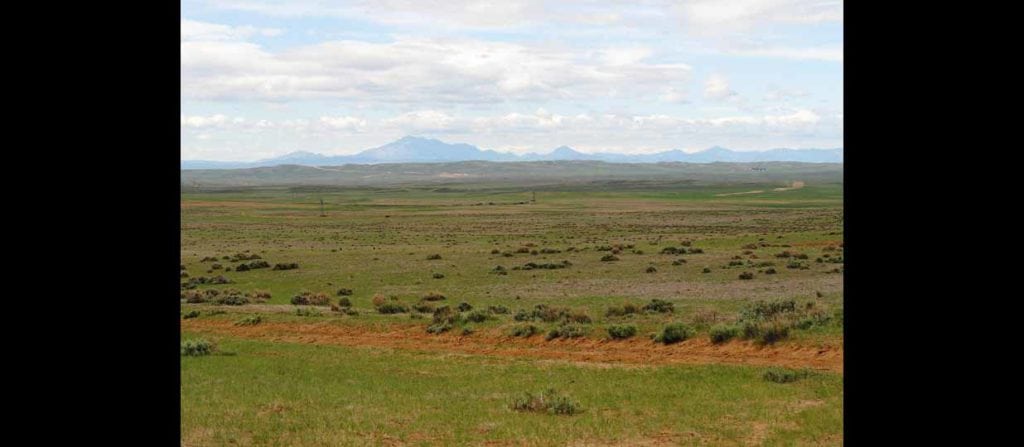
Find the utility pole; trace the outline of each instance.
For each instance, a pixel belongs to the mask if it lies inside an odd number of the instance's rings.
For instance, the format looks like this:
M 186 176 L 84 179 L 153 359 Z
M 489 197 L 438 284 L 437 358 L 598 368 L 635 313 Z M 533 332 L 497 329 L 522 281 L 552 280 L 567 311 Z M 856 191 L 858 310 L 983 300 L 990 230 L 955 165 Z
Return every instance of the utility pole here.
M 324 209 L 324 202 L 322 198 L 320 199 L 321 211 L 321 217 L 326 217 L 326 215 Z
M 536 203 L 536 192 L 534 191 L 532 191 L 532 196 L 531 203 Z

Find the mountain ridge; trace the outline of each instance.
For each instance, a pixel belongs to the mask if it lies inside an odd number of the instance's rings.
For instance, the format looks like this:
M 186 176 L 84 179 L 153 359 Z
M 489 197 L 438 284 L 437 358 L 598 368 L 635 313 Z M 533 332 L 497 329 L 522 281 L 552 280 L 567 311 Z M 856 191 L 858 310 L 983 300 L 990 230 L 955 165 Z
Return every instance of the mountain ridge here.
M 822 163 L 843 163 L 843 149 L 798 149 L 780 148 L 763 151 L 735 151 L 718 146 L 692 153 L 674 149 L 649 154 L 583 153 L 563 144 L 547 153 L 530 153 L 519 155 L 483 149 L 466 143 L 447 143 L 440 140 L 411 136 L 407 136 L 398 140 L 351 155 L 327 155 L 305 151 L 296 151 L 281 156 L 250 162 L 195 160 L 181 160 L 181 169 L 229 169 L 263 167 L 286 165 L 315 166 L 337 166 L 351 164 L 410 163 L 428 163 L 470 161 L 537 161 L 588 160 L 618 163 L 649 163 L 672 162 L 707 163 L 720 162 L 767 162 L 776 161 Z

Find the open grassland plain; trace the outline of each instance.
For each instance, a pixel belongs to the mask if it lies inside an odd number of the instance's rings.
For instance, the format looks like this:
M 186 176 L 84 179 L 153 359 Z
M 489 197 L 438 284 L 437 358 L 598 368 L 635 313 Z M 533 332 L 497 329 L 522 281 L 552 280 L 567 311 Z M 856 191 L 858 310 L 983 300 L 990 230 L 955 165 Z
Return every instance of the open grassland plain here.
M 843 212 L 841 175 L 807 176 L 759 182 L 613 181 L 517 186 L 512 182 L 374 186 L 273 186 L 183 190 L 181 201 L 182 445 L 838 445 L 842 444 L 843 284 Z

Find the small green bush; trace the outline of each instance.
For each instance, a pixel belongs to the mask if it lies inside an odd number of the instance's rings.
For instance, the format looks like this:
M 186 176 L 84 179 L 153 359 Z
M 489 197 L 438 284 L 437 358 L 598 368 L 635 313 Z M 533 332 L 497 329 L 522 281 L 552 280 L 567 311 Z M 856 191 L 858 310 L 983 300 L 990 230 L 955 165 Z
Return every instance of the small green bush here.
M 462 317 L 449 306 L 443 306 L 436 308 L 431 319 L 433 324 L 427 327 L 427 332 L 433 334 L 438 334 L 449 330 L 463 321 Z
M 658 299 L 652 299 L 652 301 L 642 307 L 644 311 L 650 313 L 674 313 L 674 304 L 670 302 L 664 300 Z
M 185 356 L 205 356 L 213 353 L 216 349 L 214 344 L 204 339 L 192 339 L 181 342 L 180 353 Z
M 439 254 L 430 254 L 432 255 L 428 255 L 426 259 L 429 260 L 438 260 L 442 259 L 441 255 Z
M 196 310 L 193 310 L 189 312 L 184 314 L 182 318 L 185 319 L 190 319 L 198 317 L 200 315 L 200 311 Z
M 664 327 L 661 333 L 656 336 L 655 341 L 660 343 L 671 344 L 683 341 L 691 337 L 694 333 L 693 329 L 683 323 L 672 323 Z
M 348 288 L 342 288 L 337 291 L 337 295 L 340 296 L 349 296 L 353 295 L 353 290 Z
M 378 312 L 382 314 L 393 314 L 404 313 L 408 312 L 408 308 L 403 305 L 399 303 L 391 302 L 387 302 L 377 307 Z
M 582 326 L 574 324 L 563 324 L 550 330 L 546 336 L 546 340 L 552 340 L 558 338 L 574 338 L 581 337 L 586 335 L 586 329 Z
M 417 312 L 424 313 L 432 313 L 436 310 L 434 306 L 426 303 L 419 304 L 415 304 L 410 307 Z
M 435 273 L 432 274 L 432 278 L 435 279 L 442 279 L 446 276 L 444 274 L 435 272 Z
M 775 383 L 791 383 L 806 378 L 810 375 L 809 371 L 805 370 L 796 371 L 778 368 L 773 368 L 766 371 L 762 376 L 763 380 Z
M 789 326 L 777 323 L 775 324 L 771 324 L 761 330 L 759 341 L 764 344 L 772 344 L 787 338 L 789 334 Z
M 351 301 L 350 299 L 346 297 L 341 297 L 338 302 L 338 306 L 343 307 L 351 307 L 352 305 Z
M 585 312 L 581 311 L 574 311 L 565 316 L 567 322 L 586 324 L 592 323 L 592 319 Z
M 609 255 L 604 255 L 599 261 L 606 262 L 618 261 L 619 259 L 618 257 L 612 254 L 607 254 Z
M 791 299 L 789 300 L 765 301 L 759 300 L 745 306 L 740 312 L 740 319 L 744 321 L 767 320 L 785 314 L 796 312 L 796 301 Z
M 531 324 L 526 324 L 524 325 L 517 325 L 513 327 L 510 331 L 510 335 L 517 337 L 529 337 L 536 334 L 540 331 L 537 327 Z
M 630 338 L 636 335 L 637 331 L 637 327 L 634 325 L 611 325 L 607 327 L 608 335 L 613 339 L 625 339 Z
M 510 406 L 511 410 L 522 412 L 530 412 L 545 413 L 559 415 L 571 415 L 579 413 L 583 410 L 580 405 L 567 396 L 557 394 L 552 388 L 541 394 L 537 395 L 527 392 L 521 397 L 514 399 Z
M 467 312 L 473 309 L 473 306 L 466 302 L 461 302 L 457 307 L 458 311 L 461 312 Z
M 479 323 L 483 322 L 491 318 L 490 314 L 488 312 L 481 310 L 477 310 L 468 313 L 465 317 L 465 319 L 472 322 Z
M 508 307 L 501 305 L 492 305 L 488 307 L 488 311 L 493 314 L 508 314 L 510 311 Z
M 724 343 L 738 336 L 740 331 L 738 327 L 730 325 L 716 325 L 709 330 L 709 337 L 712 342 L 716 344 Z
M 216 304 L 223 305 L 244 305 L 250 303 L 249 299 L 245 296 L 236 291 L 233 293 L 224 293 L 212 301 Z
M 531 311 L 527 311 L 522 309 L 518 310 L 514 317 L 515 321 L 533 321 L 538 320 L 546 322 L 566 321 L 572 312 L 568 307 L 552 307 L 545 304 L 539 304 Z
M 444 295 L 439 292 L 431 292 L 420 298 L 424 301 L 439 301 L 447 299 Z

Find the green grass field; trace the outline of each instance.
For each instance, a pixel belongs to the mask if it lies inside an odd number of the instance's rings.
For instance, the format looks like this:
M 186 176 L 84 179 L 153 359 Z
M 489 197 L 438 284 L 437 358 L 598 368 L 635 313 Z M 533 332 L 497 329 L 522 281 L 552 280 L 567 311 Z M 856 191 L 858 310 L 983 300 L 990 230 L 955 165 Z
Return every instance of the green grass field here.
M 794 190 L 789 182 L 700 184 L 591 183 L 541 188 L 489 183 L 363 187 L 264 187 L 185 192 L 181 199 L 182 282 L 222 274 L 231 284 L 199 284 L 182 294 L 208 290 L 270 293 L 269 301 L 238 306 L 183 302 L 182 313 L 197 311 L 199 316 L 182 320 L 182 340 L 202 338 L 217 343 L 220 354 L 182 358 L 182 445 L 838 445 L 842 443 L 842 178 L 808 181 Z M 753 303 L 792 300 L 795 307 L 759 322 L 765 325 L 786 323 L 788 332 L 778 340 L 737 337 L 718 346 L 708 341 L 712 326 L 747 324 Z M 431 312 L 380 313 L 372 298 L 396 305 L 469 306 L 488 315 L 482 322 L 465 321 L 466 310 L 445 334 L 429 334 Z M 567 394 L 584 410 L 574 415 L 521 413 L 508 408 L 515 396 L 551 388 Z M 545 341 L 545 333 L 560 326 L 556 321 L 517 321 L 514 314 L 541 306 L 564 307 L 575 315 L 586 315 L 580 338 Z M 337 305 L 339 288 L 351 289 L 352 316 L 325 306 L 293 306 L 290 299 L 303 292 L 324 293 Z M 298 263 L 298 269 L 236 271 L 241 262 L 223 259 L 240 253 L 258 256 L 269 264 Z M 641 307 L 656 298 L 673 304 L 674 312 L 607 315 L 608 308 L 630 303 Z M 651 340 L 666 324 L 687 323 L 695 332 L 684 342 L 666 346 Z M 761 375 L 772 367 L 811 371 L 809 376 L 792 383 L 769 383 Z M 608 325 L 631 324 L 639 330 L 631 340 L 608 341 Z M 541 331 L 530 338 L 512 337 L 510 331 L 529 323 Z M 262 317 L 254 327 L 232 325 L 250 314 Z M 426 303 L 420 297 L 438 291 L 447 299 Z M 561 264 L 557 269 L 521 269 L 530 264 Z M 295 309 L 316 309 L 313 316 L 298 316 Z M 663 254 L 668 247 L 689 250 L 682 254 Z M 490 307 L 506 307 L 509 313 L 486 313 Z

